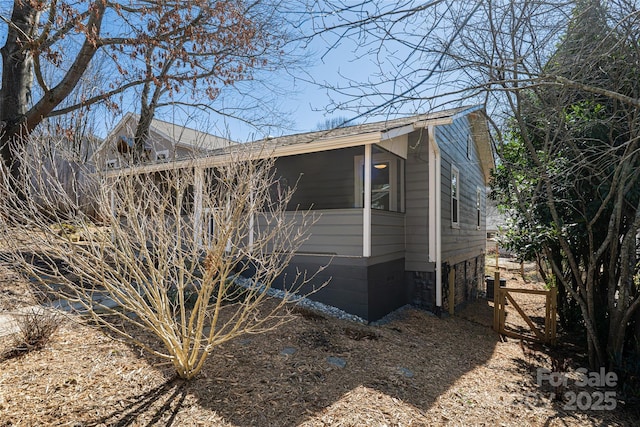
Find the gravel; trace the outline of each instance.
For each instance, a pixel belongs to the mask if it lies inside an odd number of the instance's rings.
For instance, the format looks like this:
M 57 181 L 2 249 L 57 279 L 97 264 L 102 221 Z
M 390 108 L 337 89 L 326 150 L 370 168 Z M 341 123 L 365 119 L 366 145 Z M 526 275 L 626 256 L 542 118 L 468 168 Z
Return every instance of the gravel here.
M 351 321 L 359 323 L 368 324 L 369 322 L 359 316 L 348 313 L 336 307 L 322 303 L 282 290 L 270 287 L 266 289 L 267 295 L 281 299 L 287 299 L 298 306 L 317 311 L 338 319 Z M 265 286 L 260 283 L 256 283 L 249 279 L 242 276 L 236 276 L 233 281 L 239 285 L 246 288 L 256 288 L 260 292 L 265 292 Z

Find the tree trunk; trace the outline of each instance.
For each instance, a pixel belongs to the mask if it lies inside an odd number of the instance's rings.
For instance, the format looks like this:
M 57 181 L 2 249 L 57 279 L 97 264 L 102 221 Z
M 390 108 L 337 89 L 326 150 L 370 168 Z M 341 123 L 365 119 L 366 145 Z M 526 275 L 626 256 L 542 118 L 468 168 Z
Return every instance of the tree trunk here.
M 146 82 L 141 95 L 141 110 L 139 119 L 134 138 L 134 150 L 133 157 L 134 163 L 139 163 L 149 159 L 149 154 L 145 149 L 146 145 L 150 142 L 150 129 L 158 104 L 163 93 L 163 88 L 156 86 L 150 97 L 151 87 L 151 82 Z
M 74 90 L 100 46 L 99 36 L 103 17 L 107 6 L 107 2 L 96 2 L 91 5 L 91 11 L 83 31 L 85 39 L 72 64 L 55 87 L 43 89 L 45 93 L 37 102 L 32 99 L 34 56 L 39 54 L 38 46 L 34 46 L 33 41 L 36 37 L 41 14 L 34 2 L 14 0 L 11 21 L 8 25 L 7 41 L 0 50 L 3 58 L 3 66 L 2 87 L 0 91 L 0 154 L 5 165 L 11 168 L 11 174 L 19 180 L 20 176 L 19 154 L 32 130 L 37 126 Z
M 607 345 L 607 352 L 611 358 L 609 366 L 612 370 L 621 365 L 624 354 L 624 347 L 627 334 L 627 326 L 631 321 L 638 306 L 640 297 L 637 292 L 634 277 L 638 263 L 636 242 L 640 225 L 640 200 L 635 208 L 635 216 L 622 241 L 620 253 L 620 272 L 618 286 L 618 296 L 614 304 L 610 300 L 610 314 L 609 335 Z
M 0 91 L 0 130 L 2 134 L 0 138 L 0 155 L 5 166 L 11 170 L 11 175 L 17 178 L 19 169 L 19 159 L 16 154 L 22 143 L 22 139 L 28 132 L 24 125 L 29 106 L 32 102 L 31 98 L 33 79 L 33 57 L 29 46 L 32 36 L 37 28 L 41 12 L 34 7 L 31 2 L 15 0 L 12 13 L 11 24 L 7 26 L 8 30 L 6 43 L 0 50 L 2 57 L 2 87 Z
M 634 339 L 633 341 L 635 344 L 634 352 L 638 355 L 640 356 L 640 310 L 636 310 L 634 316 Z
M 143 103 L 141 107 L 141 111 L 134 138 L 134 144 L 132 156 L 133 163 L 137 164 L 142 162 L 149 159 L 145 149 L 150 137 L 150 128 L 155 112 L 155 105 L 148 106 Z

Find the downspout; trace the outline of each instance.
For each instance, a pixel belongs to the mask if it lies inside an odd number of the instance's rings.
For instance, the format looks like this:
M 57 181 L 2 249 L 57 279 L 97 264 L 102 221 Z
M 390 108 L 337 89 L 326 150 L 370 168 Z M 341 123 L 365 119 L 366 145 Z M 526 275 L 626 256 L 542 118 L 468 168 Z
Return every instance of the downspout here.
M 442 307 L 442 239 L 441 235 L 442 225 L 441 192 L 441 158 L 439 148 L 435 138 L 435 125 L 428 125 L 429 152 L 429 163 L 430 169 L 429 173 L 430 185 L 430 191 L 432 188 L 431 183 L 433 183 L 434 193 L 430 198 L 430 203 L 434 201 L 435 209 L 429 211 L 430 216 L 429 220 L 433 227 L 432 229 L 435 233 L 435 265 L 436 279 L 435 288 L 436 294 L 435 299 L 436 311 Z

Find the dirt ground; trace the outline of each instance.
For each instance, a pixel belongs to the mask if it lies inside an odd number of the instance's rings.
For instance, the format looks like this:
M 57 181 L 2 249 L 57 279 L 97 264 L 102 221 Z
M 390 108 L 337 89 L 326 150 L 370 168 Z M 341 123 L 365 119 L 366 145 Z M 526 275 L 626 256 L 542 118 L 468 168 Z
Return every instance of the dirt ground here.
M 170 365 L 113 339 L 76 318 L 67 319 L 44 349 L 0 362 L 0 426 L 148 426 L 152 425 L 195 426 L 520 426 L 630 426 L 639 424 L 638 411 L 627 407 L 619 400 L 615 410 L 590 411 L 567 408 L 566 401 L 550 399 L 557 390 L 537 383 L 537 368 L 552 368 L 552 360 L 543 347 L 533 347 L 513 339 L 503 339 L 491 330 L 492 304 L 482 297 L 453 316 L 438 317 L 409 307 L 394 314 L 388 322 L 375 326 L 337 320 L 304 310 L 294 310 L 294 320 L 270 333 L 243 337 L 215 349 L 202 373 L 189 383 L 174 379 Z M 25 282 L 4 268 L 0 281 L 0 310 L 11 310 L 34 302 Z M 518 272 L 504 270 L 509 286 L 542 286 L 538 283 L 524 283 Z M 522 301 L 527 310 L 539 310 L 540 301 Z M 11 336 L 0 338 L 0 351 L 11 343 Z M 571 372 L 581 365 L 573 361 Z

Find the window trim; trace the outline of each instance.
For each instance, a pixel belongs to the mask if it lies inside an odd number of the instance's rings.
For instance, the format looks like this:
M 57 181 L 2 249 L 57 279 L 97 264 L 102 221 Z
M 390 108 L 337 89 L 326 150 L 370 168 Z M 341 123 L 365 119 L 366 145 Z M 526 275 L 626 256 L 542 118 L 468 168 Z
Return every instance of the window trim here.
M 202 242 L 204 247 L 209 246 L 213 244 L 216 238 L 218 221 L 220 220 L 220 216 L 224 214 L 225 208 L 206 208 L 203 210 L 204 222 L 204 238 Z M 225 248 L 225 252 L 231 252 L 231 238 L 226 243 Z
M 155 152 L 155 160 L 158 161 L 168 161 L 169 159 L 169 150 L 161 150 Z M 160 156 L 164 156 L 164 158 L 160 158 Z
M 476 189 L 476 230 L 480 230 L 481 228 L 481 216 L 482 194 L 482 189 L 478 186 Z
M 384 152 L 378 152 L 371 155 L 372 168 L 374 163 L 389 162 L 389 210 L 382 210 L 371 208 L 378 211 L 389 212 L 404 213 L 405 208 L 404 183 L 399 180 L 404 180 L 404 159 L 396 155 L 385 150 Z M 364 168 L 364 155 L 356 155 L 354 158 L 354 171 L 355 177 L 354 181 L 355 203 L 355 207 L 364 208 L 364 177 L 360 175 Z M 400 160 L 400 166 L 398 166 L 398 160 Z
M 460 228 L 460 174 L 459 170 L 456 166 L 452 165 L 451 168 L 450 188 L 450 192 L 451 220 L 451 228 Z M 454 197 L 454 176 L 455 178 L 455 184 L 456 188 L 455 195 Z

